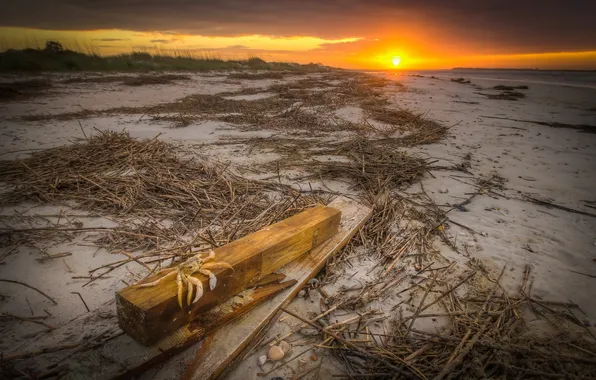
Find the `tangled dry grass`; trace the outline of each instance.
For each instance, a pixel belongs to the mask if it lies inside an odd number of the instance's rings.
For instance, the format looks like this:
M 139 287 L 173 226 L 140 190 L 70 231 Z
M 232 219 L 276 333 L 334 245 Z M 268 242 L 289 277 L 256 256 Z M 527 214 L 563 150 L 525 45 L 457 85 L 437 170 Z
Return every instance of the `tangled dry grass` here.
M 282 79 L 287 76 L 294 75 L 304 75 L 308 73 L 304 72 L 289 72 L 271 71 L 269 72 L 259 72 L 255 73 L 251 72 L 242 72 L 229 74 L 227 78 L 234 79 L 252 80 L 275 79 Z
M 398 130 L 404 131 L 410 129 L 412 125 L 431 122 L 407 110 L 394 110 L 383 91 L 386 87 L 400 90 L 404 88 L 399 83 L 374 76 L 347 72 L 331 72 L 281 84 L 274 84 L 267 88 L 259 89 L 252 88 L 218 94 L 195 94 L 177 100 L 173 102 L 141 107 L 120 107 L 95 111 L 88 110 L 52 115 L 28 115 L 21 118 L 27 121 L 42 121 L 50 119 L 67 120 L 122 114 L 146 116 L 154 120 L 171 122 L 173 127 L 186 127 L 197 121 L 216 120 L 232 123 L 244 130 L 254 130 L 271 129 L 306 134 L 322 134 L 337 131 L 349 131 L 366 134 L 373 132 L 381 133 L 388 136 Z M 336 111 L 348 105 L 360 106 L 364 109 L 368 117 L 385 124 L 386 128 L 374 128 L 369 121 L 357 122 L 349 122 L 337 116 Z M 153 79 L 142 77 L 135 78 L 114 76 L 118 81 L 129 82 L 150 83 L 167 77 L 163 75 Z M 260 92 L 269 93 L 273 96 L 253 100 L 233 99 L 237 95 L 256 94 Z M 73 80 L 96 80 L 94 79 L 76 78 Z M 105 80 L 110 77 L 98 77 L 97 80 Z M 280 75 L 285 73 L 262 73 Z
M 162 74 L 158 75 L 154 74 L 142 74 L 140 75 L 119 75 L 97 76 L 89 76 L 69 78 L 62 81 L 63 84 L 82 83 L 119 83 L 123 85 L 130 86 L 157 85 L 158 84 L 169 84 L 181 80 L 191 80 L 191 76 L 180 74 Z
M 247 180 L 226 171 L 226 167 L 204 161 L 203 157 L 189 154 L 186 159 L 180 148 L 156 138 L 149 140 L 135 140 L 126 133 L 100 132 L 86 141 L 35 153 L 31 157 L 21 160 L 0 162 L 0 180 L 13 188 L 0 196 L 1 204 L 16 204 L 22 202 L 63 203 L 101 215 L 117 216 L 121 222 L 120 227 L 103 232 L 98 244 L 109 249 L 125 249 L 131 251 L 139 249 L 155 249 L 185 241 L 193 231 L 206 231 L 204 236 L 197 238 L 203 245 L 217 246 L 256 230 L 303 208 L 325 200 L 315 195 L 303 195 L 287 187 Z M 14 234 L 26 234 L 31 237 L 39 229 L 33 228 L 2 231 L 3 236 L 13 236 L 12 242 L 20 240 Z M 52 228 L 41 228 L 45 233 Z M 56 227 L 54 232 L 63 232 Z
M 591 379 L 596 370 L 596 340 L 578 315 L 582 311 L 577 304 L 539 299 L 532 296 L 533 278 L 530 267 L 526 266 L 516 294 L 501 284 L 503 274 L 511 268 L 503 267 L 500 274 L 487 268 L 467 251 L 460 252 L 445 228 L 449 221 L 448 213 L 457 206 L 445 211 L 432 202 L 421 185 L 420 193 L 401 194 L 391 182 L 382 187 L 368 186 L 362 194 L 362 200 L 373 206 L 373 216 L 343 251 L 329 263 L 320 284 L 333 284 L 342 274 L 343 269 L 363 255 L 378 258 L 383 267 L 369 272 L 361 285 L 349 288 L 342 287 L 325 297 L 323 311 L 341 310 L 349 315 L 341 321 L 323 318 L 319 322 L 320 340 L 317 346 L 327 348 L 343 365 L 345 378 L 369 378 L 468 379 L 472 378 L 529 379 L 556 378 Z M 463 269 L 441 255 L 433 242 L 437 238 L 464 256 L 470 257 Z M 501 186 L 501 178 L 493 176 L 480 182 L 477 192 L 460 204 L 466 204 L 476 195 Z M 402 300 L 391 308 L 391 313 L 380 309 L 389 299 L 401 294 Z M 387 327 L 381 331 L 372 327 L 381 319 Z M 432 319 L 437 327 L 430 330 L 424 322 Z M 544 323 L 536 329 L 538 319 Z
M 419 294 L 412 312 L 407 316 L 399 312 L 391 320 L 391 328 L 384 333 L 372 333 L 367 327 L 380 317 L 373 308 L 343 322 L 337 322 L 326 328 L 321 328 L 323 343 L 339 360 L 345 362 L 347 378 L 367 378 L 390 379 L 398 378 L 445 379 L 497 378 L 502 379 L 539 379 L 548 378 L 591 379 L 596 370 L 596 343 L 579 337 L 585 326 L 572 310 L 579 307 L 571 303 L 543 301 L 531 296 L 531 279 L 529 266 L 525 270 L 518 295 L 510 296 L 500 283 L 505 267 L 499 275 L 492 274 L 478 262 L 469 261 L 469 268 L 454 280 L 452 265 L 440 268 L 425 267 L 419 270 L 417 285 L 404 289 Z M 368 305 L 371 299 L 385 298 L 389 284 L 395 289 L 406 277 L 389 276 L 389 281 L 372 281 L 358 296 L 330 298 L 329 308 L 339 307 L 346 308 Z M 442 319 L 450 322 L 436 332 L 417 328 L 416 322 L 424 319 Z M 526 320 L 539 317 L 549 322 L 551 330 L 548 334 L 536 335 Z
M 514 101 L 525 98 L 526 96 L 525 94 L 519 91 L 512 91 L 508 90 L 506 91 L 502 91 L 496 94 L 490 93 L 482 93 L 478 92 L 477 94 L 482 95 L 489 99 L 504 100 L 510 100 Z

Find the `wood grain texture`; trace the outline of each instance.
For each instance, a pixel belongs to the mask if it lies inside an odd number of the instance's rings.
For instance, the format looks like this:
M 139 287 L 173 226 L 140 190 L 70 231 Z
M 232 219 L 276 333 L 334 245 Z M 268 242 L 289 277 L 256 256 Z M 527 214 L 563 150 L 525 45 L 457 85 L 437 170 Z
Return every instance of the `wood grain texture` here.
M 177 288 L 174 276 L 156 286 L 144 288 L 133 286 L 125 288 L 117 293 L 116 297 L 119 325 L 124 331 L 143 344 L 149 345 L 154 343 L 201 316 L 205 312 L 245 289 L 262 277 L 275 271 L 309 251 L 317 244 L 330 238 L 337 233 L 340 221 L 341 212 L 335 208 L 319 205 L 221 247 L 215 249 L 216 261 L 223 261 L 232 265 L 235 270 L 225 269 L 213 270 L 219 282 L 213 291 L 209 290 L 208 277 L 199 274 L 194 275 L 202 281 L 205 292 L 199 301 L 183 310 L 179 306 L 177 300 Z M 154 281 L 161 276 L 157 275 L 145 279 L 142 283 Z
M 187 370 L 183 377 L 186 380 L 209 380 L 214 379 L 221 375 L 223 371 L 231 366 L 235 358 L 244 350 L 259 331 L 264 328 L 281 307 L 289 303 L 306 283 L 318 273 L 332 256 L 340 250 L 372 215 L 371 209 L 345 197 L 339 197 L 328 205 L 341 211 L 342 215 L 339 232 L 333 237 L 313 250 L 308 254 L 284 266 L 281 271 L 290 278 L 297 280 L 297 284 L 268 300 L 249 313 L 224 326 L 209 336 L 209 348 L 202 350 L 202 343 L 192 348 L 198 352 L 196 357 Z

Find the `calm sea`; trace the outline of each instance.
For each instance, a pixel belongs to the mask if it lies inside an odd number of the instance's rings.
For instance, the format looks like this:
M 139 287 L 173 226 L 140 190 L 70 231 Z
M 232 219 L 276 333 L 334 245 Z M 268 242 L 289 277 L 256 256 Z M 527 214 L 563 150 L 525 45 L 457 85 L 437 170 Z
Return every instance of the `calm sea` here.
M 529 70 L 482 70 L 454 69 L 450 70 L 409 71 L 404 74 L 417 74 L 427 76 L 435 76 L 445 78 L 456 78 L 463 77 L 467 79 L 492 80 L 501 82 L 534 83 L 570 86 L 571 87 L 580 87 L 596 89 L 596 71 L 563 71 Z

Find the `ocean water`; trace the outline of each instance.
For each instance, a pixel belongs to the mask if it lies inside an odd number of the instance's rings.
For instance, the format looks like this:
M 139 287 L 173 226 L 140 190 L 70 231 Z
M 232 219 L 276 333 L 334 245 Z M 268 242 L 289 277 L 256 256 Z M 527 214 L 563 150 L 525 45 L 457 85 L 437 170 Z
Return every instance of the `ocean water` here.
M 444 78 L 458 78 L 462 77 L 473 81 L 473 79 L 503 82 L 511 82 L 529 84 L 545 84 L 596 89 L 596 71 L 557 71 L 535 70 L 505 70 L 489 69 L 485 70 L 463 69 L 454 69 L 452 70 L 435 70 L 413 71 L 402 72 L 405 74 L 415 74 L 427 76 L 434 76 Z

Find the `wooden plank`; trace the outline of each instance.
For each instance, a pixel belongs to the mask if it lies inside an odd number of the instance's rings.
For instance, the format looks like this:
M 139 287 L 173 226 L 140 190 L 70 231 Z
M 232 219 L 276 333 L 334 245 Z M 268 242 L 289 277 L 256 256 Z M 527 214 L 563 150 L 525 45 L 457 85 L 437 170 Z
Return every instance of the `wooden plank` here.
M 217 285 L 213 291 L 209 290 L 208 277 L 198 274 L 194 275 L 201 280 L 205 291 L 203 295 L 196 303 L 181 309 L 177 300 L 177 286 L 174 276 L 152 287 L 143 287 L 133 286 L 122 289 L 116 296 L 119 325 L 124 331 L 143 344 L 149 345 L 154 343 L 201 316 L 205 312 L 245 289 L 263 276 L 271 273 L 304 254 L 320 243 L 337 233 L 341 216 L 341 212 L 335 208 L 319 205 L 214 250 L 216 261 L 228 262 L 235 269 L 216 269 L 212 270 L 217 277 Z M 145 283 L 157 280 L 163 275 L 155 275 L 140 282 Z
M 43 361 L 36 357 L 17 362 L 19 369 L 30 371 L 34 369 L 42 373 L 52 370 L 56 364 L 61 363 L 68 367 L 67 373 L 61 379 L 105 380 L 110 379 L 128 379 L 159 363 L 170 358 L 201 339 L 221 326 L 245 314 L 276 294 L 296 284 L 294 279 L 279 284 L 273 279 L 269 283 L 259 287 L 247 290 L 231 298 L 219 306 L 205 313 L 204 317 L 185 326 L 153 345 L 148 347 L 140 344 L 127 335 L 117 333 L 118 329 L 115 319 L 107 324 L 107 331 L 116 336 L 92 347 L 80 346 L 75 343 L 69 343 L 72 349 L 57 353 L 50 357 L 45 356 Z M 63 337 L 71 335 L 70 330 L 80 330 L 79 321 L 74 321 L 54 331 L 51 335 L 21 350 L 21 352 L 40 351 L 39 347 L 47 347 L 64 346 Z M 92 314 L 98 314 L 96 310 L 87 317 L 93 318 Z
M 329 259 L 344 246 L 372 215 L 371 209 L 345 197 L 339 197 L 328 205 L 341 210 L 342 214 L 339 232 L 328 241 L 314 249 L 308 254 L 290 263 L 282 268 L 281 272 L 292 278 L 297 280 L 297 284 L 286 290 L 257 307 L 251 312 L 222 327 L 200 343 L 192 347 L 197 352 L 196 357 L 187 370 L 183 378 L 187 380 L 209 380 L 217 378 L 225 369 L 230 367 L 235 358 L 246 348 L 259 331 L 264 328 L 281 307 L 289 303 L 295 296 L 307 283 L 313 277 L 321 270 Z M 204 342 L 208 340 L 208 348 Z
M 285 274 L 279 273 L 272 273 L 262 277 L 260 280 L 256 281 L 253 285 L 256 286 L 260 286 L 268 284 L 274 282 L 280 282 L 284 280 L 287 276 Z

